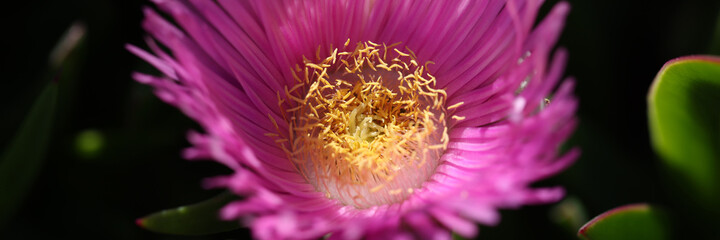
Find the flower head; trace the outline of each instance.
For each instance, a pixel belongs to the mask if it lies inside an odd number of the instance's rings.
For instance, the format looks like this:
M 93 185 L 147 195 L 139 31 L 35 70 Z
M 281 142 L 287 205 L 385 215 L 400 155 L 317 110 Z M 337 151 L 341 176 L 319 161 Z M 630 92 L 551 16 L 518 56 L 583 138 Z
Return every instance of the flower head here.
M 225 187 L 246 198 L 225 206 L 220 216 L 245 221 L 257 238 L 318 238 L 330 233 L 332 238 L 397 237 L 449 238 L 451 230 L 467 237 L 476 235 L 476 222 L 489 225 L 499 222 L 498 209 L 556 201 L 564 195 L 561 188 L 529 188 L 530 183 L 563 170 L 579 155 L 576 149 L 558 157 L 558 147 L 574 129 L 576 101 L 571 94 L 573 82 L 569 79 L 556 88 L 565 64 L 565 52 L 559 49 L 548 62 L 568 9 L 567 3 L 557 4 L 544 20 L 532 29 L 541 0 L 415 1 L 256 1 L 154 0 L 159 8 L 173 17 L 177 27 L 149 8 L 145 10 L 144 28 L 152 37 L 147 40 L 151 53 L 130 45 L 128 49 L 162 71 L 163 77 L 134 73 L 134 79 L 154 87 L 159 98 L 178 107 L 203 126 L 205 133 L 191 133 L 189 139 L 194 145 L 183 153 L 189 159 L 213 159 L 233 169 L 235 174 L 208 179 L 208 187 Z M 171 52 L 164 52 L 154 41 L 158 40 Z

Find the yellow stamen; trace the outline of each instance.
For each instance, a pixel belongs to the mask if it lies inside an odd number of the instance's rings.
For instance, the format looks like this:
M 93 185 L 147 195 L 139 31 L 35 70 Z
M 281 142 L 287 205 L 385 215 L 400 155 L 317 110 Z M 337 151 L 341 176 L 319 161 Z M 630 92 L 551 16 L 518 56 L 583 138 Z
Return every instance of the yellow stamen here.
M 464 104 L 464 102 L 460 102 L 455 104 L 454 104 L 446 108 L 448 110 L 454 109 Z
M 449 140 L 445 123 L 446 110 L 459 107 L 462 103 L 445 108 L 446 93 L 443 89 L 434 89 L 436 78 L 426 72 L 428 61 L 423 65 L 418 64 L 415 53 L 406 47 L 407 54 L 395 48 L 399 43 L 389 45 L 369 42 L 359 43 L 349 51 L 331 49 L 325 59 L 321 60 L 321 48 L 317 48 L 316 57 L 319 62 L 313 62 L 303 57 L 304 69 L 297 65 L 292 71 L 293 77 L 299 84 L 285 89 L 285 105 L 280 105 L 290 114 L 288 138 L 283 138 L 278 134 L 265 134 L 275 138 L 296 168 L 320 192 L 325 193 L 328 198 L 337 198 L 344 204 L 364 208 L 387 201 L 399 201 L 410 194 L 424 182 L 436 165 L 440 155 L 447 147 Z M 366 194 L 389 194 L 379 199 L 395 199 L 391 200 L 377 200 Z M 280 131 L 275 119 L 269 116 L 276 128 Z M 286 142 L 290 142 L 290 150 L 285 147 Z M 417 179 L 406 184 L 408 178 Z M 350 39 L 343 46 L 349 47 Z M 428 167 L 427 162 L 435 163 Z
M 467 117 L 461 116 L 452 115 L 454 116 L 450 117 L 455 120 L 456 120 L 460 121 L 465 119 Z

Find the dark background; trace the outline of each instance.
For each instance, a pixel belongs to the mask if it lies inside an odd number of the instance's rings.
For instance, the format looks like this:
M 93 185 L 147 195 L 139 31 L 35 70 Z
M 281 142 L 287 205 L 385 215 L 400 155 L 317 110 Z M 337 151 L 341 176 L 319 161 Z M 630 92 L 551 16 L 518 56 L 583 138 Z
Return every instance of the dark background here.
M 198 126 L 174 108 L 159 101 L 149 88 L 130 79 L 131 71 L 154 72 L 151 67 L 126 51 L 123 46 L 130 43 L 145 47 L 141 27 L 141 8 L 151 4 L 140 0 L 56 0 L 52 1 L 15 1 L 14 6 L 4 6 L 3 20 L 2 83 L 0 87 L 0 100 L 3 104 L 0 122 L 0 149 L 5 148 L 42 89 L 57 73 L 48 63 L 48 55 L 65 30 L 74 22 L 82 21 L 88 29 L 86 37 L 60 76 L 60 98 L 49 151 L 39 175 L 13 221 L 0 232 L 1 239 L 241 239 L 249 236 L 246 230 L 204 237 L 179 237 L 152 233 L 135 226 L 134 219 L 159 210 L 197 202 L 216 195 L 220 190 L 204 190 L 200 185 L 203 178 L 228 173 L 227 169 L 213 162 L 190 162 L 180 158 L 180 151 L 189 145 L 185 136 L 189 129 L 201 130 Z M 566 74 L 577 79 L 576 93 L 581 103 L 579 111 L 580 124 L 569 145 L 579 146 L 583 152 L 576 164 L 562 174 L 542 182 L 538 186 L 564 185 L 569 196 L 581 203 L 588 218 L 617 206 L 648 201 L 664 208 L 672 214 L 678 235 L 718 236 L 711 224 L 694 215 L 699 209 L 683 201 L 682 194 L 665 179 L 660 163 L 650 147 L 646 115 L 646 93 L 655 74 L 666 61 L 684 55 L 710 53 L 713 32 L 720 8 L 720 0 L 663 1 L 571 0 L 572 9 L 559 45 L 569 48 L 570 56 Z M 503 220 L 498 227 L 481 227 L 480 238 L 491 239 L 573 239 L 575 233 L 552 220 L 549 213 L 554 204 L 503 211 Z M 100 133 L 104 140 L 101 149 L 91 153 L 79 151 L 76 142 L 79 135 L 88 129 Z M 545 13 L 556 1 L 551 1 L 542 9 Z

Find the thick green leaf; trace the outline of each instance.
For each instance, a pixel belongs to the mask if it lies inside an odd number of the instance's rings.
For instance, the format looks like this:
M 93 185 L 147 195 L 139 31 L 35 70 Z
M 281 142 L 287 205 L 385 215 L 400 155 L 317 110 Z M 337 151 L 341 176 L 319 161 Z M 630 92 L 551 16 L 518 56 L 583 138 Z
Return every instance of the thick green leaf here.
M 58 96 L 58 92 L 67 93 L 67 84 L 72 72 L 76 72 L 75 59 L 75 54 L 85 36 L 85 28 L 83 23 L 73 23 L 56 45 L 49 59 L 50 65 L 45 78 L 54 82 L 48 84 L 32 106 L 29 113 L 0 158 L 0 228 L 5 227 L 7 223 L 19 209 L 43 164 L 50 139 L 52 125 L 60 126 L 55 115 L 55 111 L 62 111 L 57 107 L 62 105 Z M 59 86 L 57 82 L 62 79 L 63 84 Z M 64 90 L 58 90 L 61 86 Z
M 579 230 L 578 235 L 580 238 L 590 240 L 621 240 L 626 239 L 630 240 L 645 239 L 661 240 L 670 238 L 668 231 L 666 216 L 659 210 L 647 204 L 632 204 L 613 209 L 599 215 L 587 223 Z
M 148 230 L 160 233 L 182 235 L 203 235 L 224 232 L 240 228 L 238 221 L 224 221 L 220 219 L 219 214 L 220 209 L 230 202 L 238 198 L 230 193 L 224 193 L 215 197 L 205 201 L 191 205 L 161 211 L 137 220 L 138 225 Z
M 32 184 L 42 165 L 48 144 L 55 111 L 58 88 L 57 83 L 49 83 L 33 105 L 30 112 L 27 116 L 22 125 L 0 160 L 0 227 L 3 227 L 12 217 L 18 209 Z
M 668 62 L 658 74 L 650 90 L 648 98 L 648 112 L 650 129 L 653 146 L 662 158 L 670 171 L 679 178 L 683 188 L 688 190 L 702 202 L 717 209 L 720 197 L 720 58 L 705 56 L 693 56 L 676 59 Z

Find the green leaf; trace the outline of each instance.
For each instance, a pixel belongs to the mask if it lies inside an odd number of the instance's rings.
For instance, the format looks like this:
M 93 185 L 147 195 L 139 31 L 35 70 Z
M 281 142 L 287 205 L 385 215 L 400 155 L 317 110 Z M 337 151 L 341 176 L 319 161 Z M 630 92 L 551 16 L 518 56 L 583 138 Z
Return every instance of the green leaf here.
M 137 220 L 138 225 L 148 230 L 160 233 L 180 235 L 203 235 L 224 232 L 234 230 L 240 228 L 238 221 L 224 221 L 220 219 L 219 213 L 220 209 L 230 202 L 238 198 L 234 194 L 226 192 L 208 200 L 191 205 L 161 211 Z
M 583 239 L 590 240 L 620 240 L 627 239 L 631 240 L 642 239 L 651 239 L 658 240 L 669 239 L 666 216 L 663 212 L 647 204 L 632 204 L 613 209 L 599 215 L 584 225 L 578 232 L 578 236 Z
M 648 96 L 648 111 L 651 139 L 654 147 L 663 160 L 669 171 L 680 179 L 683 191 L 688 190 L 702 203 L 717 210 L 720 194 L 720 58 L 708 56 L 690 56 L 669 61 L 660 71 L 654 81 Z
M 57 83 L 49 83 L 40 95 L 35 102 L 26 118 L 0 160 L 0 192 L 0 227 L 3 227 L 12 217 L 19 208 L 28 191 L 32 185 L 36 176 L 41 168 L 48 145 L 55 111 L 58 88 Z
M 51 77 L 53 82 L 48 84 L 40 94 L 13 138 L 0 157 L 0 228 L 4 228 L 20 208 L 22 203 L 40 170 L 44 161 L 50 138 L 52 125 L 62 126 L 55 115 L 55 111 L 62 111 L 57 107 L 68 105 L 59 103 L 58 92 L 67 95 L 67 84 L 72 72 L 78 68 L 74 65 L 76 52 L 85 36 L 85 26 L 81 23 L 73 23 L 56 45 L 49 59 L 50 64 L 49 69 L 45 74 L 48 81 Z M 56 84 L 62 79 L 63 85 Z

